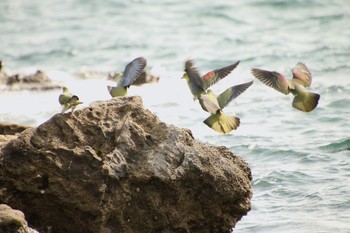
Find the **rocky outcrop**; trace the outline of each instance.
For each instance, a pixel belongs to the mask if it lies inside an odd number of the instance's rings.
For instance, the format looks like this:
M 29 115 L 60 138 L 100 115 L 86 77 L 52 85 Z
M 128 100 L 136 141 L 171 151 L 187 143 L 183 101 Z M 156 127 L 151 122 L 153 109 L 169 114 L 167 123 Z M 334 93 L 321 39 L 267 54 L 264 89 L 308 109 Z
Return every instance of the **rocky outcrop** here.
M 23 124 L 7 122 L 0 122 L 0 135 L 14 135 L 18 133 L 20 133 L 26 129 L 31 128 L 32 128 L 31 126 Z
M 0 204 L 0 232 L 7 233 L 38 233 L 38 232 L 28 227 L 27 222 L 24 217 L 24 215 L 21 211 L 12 209 L 12 208 L 4 204 Z
M 58 89 L 62 87 L 60 85 L 56 84 L 50 79 L 46 73 L 40 70 L 38 70 L 34 73 L 29 75 L 18 74 L 8 75 L 4 72 L 3 71 L 0 75 L 0 84 L 5 84 L 6 86 L 5 90 L 13 91 L 24 90 L 33 90 L 31 91 L 40 90 L 47 90 Z
M 9 141 L 17 137 L 16 134 L 20 133 L 26 129 L 29 128 L 31 128 L 31 126 L 27 125 L 14 123 L 8 122 L 0 122 L 0 148 Z
M 108 101 L 97 103 L 88 108 L 78 110 L 73 113 L 57 114 L 46 122 L 36 128 L 25 130 L 15 139 L 6 144 L 0 151 L 0 201 L 24 212 L 30 225 L 41 232 L 207 232 L 228 232 L 251 208 L 250 202 L 252 194 L 250 169 L 244 160 L 230 152 L 226 147 L 206 145 L 195 140 L 189 130 L 165 124 L 149 111 L 143 108 L 141 97 L 121 97 Z

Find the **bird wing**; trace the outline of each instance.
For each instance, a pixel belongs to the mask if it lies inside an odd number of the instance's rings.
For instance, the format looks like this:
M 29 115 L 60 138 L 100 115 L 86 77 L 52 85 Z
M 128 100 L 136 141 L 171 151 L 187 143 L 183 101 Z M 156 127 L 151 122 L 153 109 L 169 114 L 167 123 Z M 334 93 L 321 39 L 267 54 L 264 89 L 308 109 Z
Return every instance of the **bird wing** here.
M 300 62 L 298 62 L 296 66 L 292 69 L 293 76 L 293 80 L 295 80 L 299 82 L 299 83 L 305 87 L 309 87 L 310 86 L 312 81 L 312 77 L 311 73 L 304 63 Z
M 273 88 L 278 91 L 284 94 L 288 94 L 290 92 L 289 89 L 289 81 L 281 74 L 275 71 L 270 71 L 259 69 L 255 69 L 254 67 L 251 71 L 252 75 L 254 76 L 263 83 L 268 86 Z
M 234 86 L 231 87 L 227 89 L 217 97 L 217 99 L 221 109 L 222 109 L 226 106 L 234 99 L 250 87 L 253 83 L 253 81 Z
M 127 64 L 123 73 L 122 77 L 119 79 L 118 84 L 123 86 L 126 87 L 130 86 L 139 76 L 147 64 L 147 60 L 146 59 L 142 57 L 137 57 L 139 58 L 135 58 L 134 60 Z
M 65 92 L 59 95 L 59 103 L 62 105 L 67 104 L 70 99 L 71 99 L 73 95 L 72 94 L 68 92 Z
M 198 69 L 194 66 L 193 65 L 193 61 L 191 60 L 187 60 L 185 64 L 185 72 L 186 72 L 189 79 L 189 81 L 188 83 L 191 93 L 195 96 L 205 91 L 205 86 L 200 76 Z
M 240 61 L 237 61 L 236 63 L 229 65 L 219 69 L 216 69 L 212 71 L 210 71 L 200 78 L 203 80 L 205 90 L 217 82 L 224 78 L 229 74 L 233 71 L 232 70 L 236 68 Z

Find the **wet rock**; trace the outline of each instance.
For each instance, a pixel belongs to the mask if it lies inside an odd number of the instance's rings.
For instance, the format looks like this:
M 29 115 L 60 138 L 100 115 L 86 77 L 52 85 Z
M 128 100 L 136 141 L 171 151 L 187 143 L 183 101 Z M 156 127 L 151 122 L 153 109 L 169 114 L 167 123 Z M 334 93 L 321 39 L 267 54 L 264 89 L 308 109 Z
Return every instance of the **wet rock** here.
M 246 162 L 240 157 L 235 155 L 225 147 L 206 145 L 194 139 L 190 131 L 163 123 L 154 114 L 143 108 L 141 97 L 122 97 L 97 103 L 88 108 L 78 110 L 73 113 L 57 114 L 38 127 L 23 131 L 17 138 L 4 145 L 0 151 L 0 203 L 8 203 L 24 212 L 29 223 L 41 232 L 209 232 L 228 232 L 251 208 L 251 172 Z
M 0 232 L 9 233 L 36 233 L 38 232 L 28 227 L 27 222 L 24 215 L 21 211 L 12 209 L 12 208 L 4 204 L 0 204 Z

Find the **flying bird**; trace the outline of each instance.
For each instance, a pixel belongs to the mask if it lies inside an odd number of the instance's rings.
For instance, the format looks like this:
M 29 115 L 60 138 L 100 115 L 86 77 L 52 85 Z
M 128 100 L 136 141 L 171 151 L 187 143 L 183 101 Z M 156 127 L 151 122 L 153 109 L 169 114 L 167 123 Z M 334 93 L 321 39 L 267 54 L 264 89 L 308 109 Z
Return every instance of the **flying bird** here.
M 318 104 L 319 98 L 320 100 L 320 95 L 316 93 L 306 91 L 305 88 L 310 87 L 312 81 L 312 77 L 311 73 L 305 64 L 299 61 L 292 70 L 293 77 L 290 79 L 288 79 L 283 75 L 275 71 L 270 71 L 259 69 L 253 68 L 251 71 L 252 75 L 266 85 L 273 88 L 278 91 L 286 95 L 291 93 L 295 96 L 292 103 L 292 106 L 297 109 L 304 112 L 310 112 L 315 109 Z
M 67 87 L 63 87 L 63 93 L 59 95 L 59 100 L 58 98 L 60 105 L 61 103 L 62 109 L 62 113 L 70 109 L 72 109 L 72 113 L 73 112 L 77 105 L 84 103 L 80 101 L 78 97 L 78 96 L 72 94 Z
M 193 65 L 193 61 L 191 60 L 187 60 L 185 64 L 185 72 L 182 78 L 186 80 L 190 90 L 194 98 L 194 99 L 198 99 L 202 94 L 205 94 L 208 88 L 225 77 L 232 72 L 232 70 L 236 68 L 240 61 L 238 61 L 235 63 L 222 68 L 211 71 L 202 76 L 199 73 L 198 69 Z
M 230 87 L 218 96 L 217 97 L 212 90 L 208 89 L 206 94 L 201 95 L 199 98 L 199 102 L 203 110 L 208 112 L 211 114 L 208 118 L 203 121 L 207 126 L 220 133 L 225 134 L 229 133 L 233 130 L 237 129 L 240 124 L 240 119 L 235 116 L 230 116 L 224 113 L 223 110 L 230 102 L 246 90 L 252 85 L 253 81 Z
M 114 87 L 109 86 L 107 87 L 109 92 L 112 97 L 125 96 L 127 95 L 127 90 L 130 86 L 140 75 L 142 71 L 143 71 L 147 64 L 147 60 L 143 57 L 139 57 L 134 59 L 134 60 L 127 64 L 123 73 L 117 73 L 117 85 Z

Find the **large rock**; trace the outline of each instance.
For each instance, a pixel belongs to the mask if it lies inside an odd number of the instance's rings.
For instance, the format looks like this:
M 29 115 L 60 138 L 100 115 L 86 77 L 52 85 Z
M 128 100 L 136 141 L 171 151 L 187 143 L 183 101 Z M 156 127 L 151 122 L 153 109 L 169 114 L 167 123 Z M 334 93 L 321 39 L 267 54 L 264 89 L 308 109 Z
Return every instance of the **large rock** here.
M 27 129 L 0 150 L 0 202 L 9 203 L 12 207 L 22 210 L 25 214 L 29 223 L 41 232 L 161 232 L 228 232 L 251 208 L 250 202 L 252 194 L 250 169 L 243 159 L 231 153 L 226 147 L 206 145 L 195 140 L 190 131 L 163 123 L 154 114 L 143 108 L 141 97 L 122 97 L 108 101 L 99 103 L 87 108 L 64 114 L 57 114 L 37 128 Z

